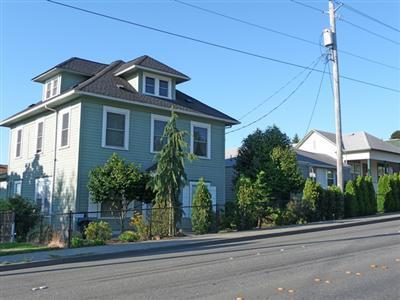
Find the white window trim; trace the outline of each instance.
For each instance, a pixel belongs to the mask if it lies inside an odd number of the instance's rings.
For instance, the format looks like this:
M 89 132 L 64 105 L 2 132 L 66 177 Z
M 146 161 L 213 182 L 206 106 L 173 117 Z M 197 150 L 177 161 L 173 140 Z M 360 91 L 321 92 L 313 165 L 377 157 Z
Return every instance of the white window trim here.
M 57 75 L 57 76 L 51 78 L 45 81 L 43 88 L 43 95 L 42 99 L 45 100 L 52 98 L 60 94 L 61 88 L 61 75 Z M 57 90 L 55 95 L 52 94 L 53 86 L 54 82 L 57 78 Z M 50 86 L 50 95 L 51 96 L 47 97 L 46 96 L 48 90 L 47 86 L 49 82 L 51 83 Z
M 17 195 L 21 196 L 22 192 L 22 180 L 17 180 L 13 181 L 13 196 L 17 196 Z M 21 190 L 19 194 L 17 194 L 16 187 L 17 184 L 20 184 L 21 188 Z
M 22 126 L 15 128 L 16 135 L 15 136 L 15 142 L 14 155 L 15 159 L 21 159 L 23 156 L 23 145 L 24 131 Z M 21 142 L 20 153 L 18 157 L 17 155 L 17 151 L 18 137 L 18 133 L 21 129 Z
M 70 144 L 71 126 L 71 108 L 69 107 L 64 109 L 59 112 L 58 136 L 59 136 L 58 141 L 58 146 L 60 150 L 63 149 L 69 148 Z M 68 141 L 67 145 L 62 146 L 61 144 L 62 142 L 62 125 L 63 115 L 65 114 L 68 113 L 68 119 L 69 117 L 68 124 Z
M 172 99 L 172 81 L 170 78 L 162 76 L 155 74 L 148 73 L 144 72 L 143 74 L 143 78 L 142 82 L 143 82 L 142 86 L 143 94 L 160 97 L 163 98 L 168 99 Z M 150 93 L 146 93 L 146 77 L 150 77 L 155 79 L 155 92 L 154 94 Z M 159 85 L 160 80 L 167 81 L 168 83 L 168 96 L 163 96 L 159 94 Z
M 129 131 L 130 117 L 130 113 L 129 109 L 124 109 L 108 106 L 103 106 L 103 114 L 102 135 L 102 140 L 101 147 L 106 148 L 120 150 L 128 150 L 129 148 Z M 121 114 L 125 115 L 125 122 L 124 143 L 124 147 L 110 146 L 106 145 L 106 137 L 107 117 L 107 113 L 109 112 L 114 113 Z
M 205 159 L 211 159 L 211 125 L 209 124 L 191 121 L 191 134 L 190 151 L 193 155 L 194 153 L 194 127 L 198 127 L 207 129 L 207 156 L 197 156 L 198 158 Z
M 151 114 L 151 124 L 150 149 L 150 153 L 157 153 L 160 151 L 154 151 L 154 121 L 164 121 L 169 122 L 170 118 L 171 117 L 161 115 Z
M 44 123 L 45 125 L 44 118 L 43 118 L 36 120 L 36 124 L 35 141 L 35 155 L 38 154 L 43 154 L 44 152 L 44 144 L 45 128 Z M 38 132 L 38 128 L 40 123 L 43 123 L 42 138 L 42 148 L 40 152 L 37 152 L 37 148 Z
M 51 215 L 52 213 L 52 199 L 53 201 L 52 192 L 52 184 L 53 186 L 52 177 L 50 176 L 48 177 L 44 177 L 36 178 L 35 181 L 35 187 L 34 191 L 35 195 L 34 194 L 34 199 L 35 205 L 37 202 L 37 194 L 38 184 L 40 180 L 48 180 L 50 184 L 49 193 L 49 211 L 48 215 Z M 44 211 L 44 202 L 42 202 L 41 205 L 41 213 L 45 212 Z

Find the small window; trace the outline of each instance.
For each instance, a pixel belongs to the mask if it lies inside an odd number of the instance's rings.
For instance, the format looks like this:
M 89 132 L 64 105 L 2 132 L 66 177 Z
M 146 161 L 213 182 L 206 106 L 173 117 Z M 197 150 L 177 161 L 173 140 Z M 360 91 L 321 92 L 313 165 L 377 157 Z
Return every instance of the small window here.
M 384 176 L 384 175 L 389 173 L 387 169 L 388 169 L 384 164 L 378 163 L 377 166 L 377 170 L 378 178 L 382 176 Z
M 113 216 L 113 208 L 110 202 L 104 202 L 102 203 L 101 204 L 101 209 L 100 216 L 103 218 L 112 218 Z
M 103 147 L 108 147 L 120 149 L 128 149 L 128 138 L 129 116 L 129 111 L 127 110 L 120 109 L 108 107 L 105 107 L 103 117 L 104 117 L 103 132 Z
M 150 77 L 146 77 L 145 82 L 145 92 L 151 94 L 155 94 L 155 78 Z
M 57 77 L 52 78 L 47 81 L 46 81 L 44 89 L 44 99 L 47 99 L 55 96 L 59 94 L 60 92 L 60 85 L 61 81 L 60 76 L 55 76 Z
M 327 172 L 327 185 L 330 186 L 334 185 L 334 173 L 330 170 L 328 171 Z
M 18 129 L 20 130 L 17 130 L 17 134 L 16 151 L 16 158 L 22 157 L 21 156 L 22 148 L 22 129 Z
M 210 126 L 206 124 L 199 124 L 195 123 L 197 124 L 192 125 L 192 153 L 202 158 L 210 158 L 210 140 L 209 142 L 210 136 Z
M 14 181 L 13 186 L 13 195 L 15 196 L 19 195 L 20 197 L 22 194 L 22 180 L 16 180 L 18 181 Z
M 49 176 L 44 178 L 39 178 L 35 180 L 35 201 L 37 205 L 41 208 L 41 212 L 45 215 L 49 215 L 51 212 L 51 196 L 52 184 L 52 180 Z
M 69 145 L 69 126 L 70 128 L 69 112 L 62 114 L 61 139 L 61 147 L 65 147 Z
M 169 87 L 168 81 L 163 80 L 159 80 L 159 95 L 164 97 L 168 97 L 169 96 L 169 92 L 168 85 Z
M 44 131 L 43 124 L 44 124 L 43 122 L 39 122 L 37 126 L 37 142 L 36 153 L 41 153 L 43 150 L 43 129 Z
M 46 92 L 45 99 L 50 98 L 51 96 L 51 89 L 52 83 L 50 80 L 46 85 Z
M 168 117 L 160 116 L 155 116 L 153 117 L 152 118 L 152 146 L 151 151 L 154 152 L 160 152 L 163 147 L 166 144 L 167 140 L 162 138 L 163 136 L 165 127 L 168 121 Z

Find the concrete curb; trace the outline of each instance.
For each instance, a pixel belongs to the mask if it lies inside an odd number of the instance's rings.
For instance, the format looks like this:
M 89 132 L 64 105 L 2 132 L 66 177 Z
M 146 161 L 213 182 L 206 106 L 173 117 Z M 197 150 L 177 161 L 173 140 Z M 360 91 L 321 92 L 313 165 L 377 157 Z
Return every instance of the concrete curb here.
M 23 263 L 19 263 L 0 266 L 0 272 L 47 266 L 71 263 L 85 262 L 114 258 L 120 258 L 132 256 L 143 253 L 143 251 L 150 252 L 156 252 L 168 250 L 177 250 L 191 248 L 195 248 L 201 246 L 208 246 L 254 240 L 260 239 L 294 235 L 314 232 L 325 231 L 344 228 L 353 227 L 400 220 L 400 214 L 389 217 L 373 219 L 368 219 L 356 222 L 341 223 L 322 226 L 317 227 L 319 225 L 323 225 L 327 223 L 316 224 L 316 227 L 305 228 L 300 230 L 298 226 L 292 228 L 294 230 L 279 232 L 271 232 L 267 230 L 264 234 L 229 238 L 221 238 L 210 240 L 193 241 L 185 244 L 156 247 L 147 249 L 127 250 L 111 253 L 91 254 L 83 255 L 76 255 L 67 257 L 48 260 Z

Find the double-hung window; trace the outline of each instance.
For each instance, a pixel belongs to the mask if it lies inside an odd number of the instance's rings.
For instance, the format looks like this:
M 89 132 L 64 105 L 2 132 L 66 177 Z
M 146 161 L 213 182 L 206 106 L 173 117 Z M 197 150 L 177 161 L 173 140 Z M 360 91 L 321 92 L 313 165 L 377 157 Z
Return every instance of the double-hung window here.
M 150 151 L 153 152 L 159 152 L 166 143 L 167 142 L 165 138 L 163 138 L 164 130 L 169 118 L 165 116 L 152 115 L 151 118 L 151 147 Z
M 37 124 L 37 131 L 36 148 L 36 153 L 41 153 L 43 150 L 43 142 L 44 122 L 42 121 Z
M 60 147 L 66 147 L 69 145 L 69 141 L 70 123 L 70 113 L 69 111 L 67 112 L 61 113 L 61 134 Z
M 144 76 L 144 93 L 147 94 L 161 97 L 166 98 L 172 98 L 171 96 L 172 82 L 169 78 L 145 73 Z
M 44 100 L 55 96 L 59 94 L 60 92 L 61 76 L 58 75 L 58 76 L 52 78 L 46 81 L 44 87 L 44 91 L 43 96 Z
M 146 76 L 145 79 L 145 92 L 149 94 L 155 94 L 155 78 L 149 77 Z
M 211 146 L 210 148 L 211 138 L 211 126 L 208 124 L 199 123 L 195 122 L 191 122 L 191 152 L 197 156 L 201 158 L 205 158 L 209 159 L 211 157 L 210 152 Z
M 35 181 L 35 201 L 37 205 L 41 208 L 41 212 L 45 215 L 49 215 L 51 212 L 51 200 L 52 182 L 52 178 L 50 177 L 46 177 L 42 178 L 37 178 Z
M 159 95 L 165 97 L 169 97 L 169 85 L 168 81 L 163 80 L 159 80 Z
M 102 146 L 108 148 L 112 148 L 126 150 L 128 149 L 129 129 L 129 110 L 116 108 L 112 107 L 104 106 L 103 111 L 103 127 L 102 142 Z
M 20 158 L 22 153 L 22 129 L 18 129 L 17 131 L 16 144 L 16 152 L 15 154 L 16 158 Z

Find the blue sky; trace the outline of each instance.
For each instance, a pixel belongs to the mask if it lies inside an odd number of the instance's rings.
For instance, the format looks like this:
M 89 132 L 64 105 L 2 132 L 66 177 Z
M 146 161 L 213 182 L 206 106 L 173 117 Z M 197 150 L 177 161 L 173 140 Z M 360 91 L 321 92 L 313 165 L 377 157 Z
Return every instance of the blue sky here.
M 40 100 L 42 89 L 41 85 L 30 81 L 33 77 L 62 61 L 75 56 L 107 63 L 120 59 L 129 60 L 146 53 L 188 75 L 193 79 L 178 86 L 180 90 L 234 117 L 238 118 L 265 99 L 300 71 L 296 68 L 203 45 L 75 11 L 43 1 L 13 1 L 1 0 L 0 63 L 0 120 L 5 118 Z M 270 33 L 186 7 L 170 0 L 160 1 L 63 1 L 74 5 L 163 29 L 302 65 L 308 65 L 321 53 L 318 47 Z M 188 1 L 194 4 L 318 42 L 323 28 L 328 27 L 328 16 L 287 1 L 251 1 Z M 342 120 L 344 133 L 363 130 L 386 140 L 395 129 L 400 129 L 400 94 L 348 81 L 341 80 L 342 104 Z M 322 74 L 312 73 L 309 79 L 285 104 L 263 120 L 243 130 L 226 135 L 226 148 L 238 147 L 245 136 L 256 129 L 276 124 L 291 137 L 297 132 L 302 138 L 306 130 Z M 378 38 L 338 21 L 338 48 L 400 68 L 400 46 Z M 340 70 L 343 75 L 400 89 L 400 71 L 368 63 L 353 57 L 340 55 Z M 400 29 L 400 1 L 346 1 L 353 6 Z M 328 76 L 325 77 L 311 127 L 334 132 L 334 105 Z M 400 42 L 400 34 L 388 29 L 341 7 L 340 14 L 343 18 Z M 273 108 L 295 88 L 295 82 L 243 120 L 243 124 L 253 121 Z M 0 129 L 0 163 L 8 163 L 8 129 Z M 318 8 L 327 9 L 328 0 L 306 2 Z

